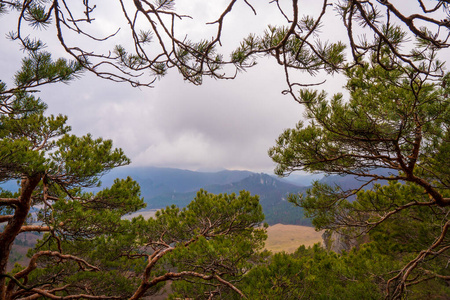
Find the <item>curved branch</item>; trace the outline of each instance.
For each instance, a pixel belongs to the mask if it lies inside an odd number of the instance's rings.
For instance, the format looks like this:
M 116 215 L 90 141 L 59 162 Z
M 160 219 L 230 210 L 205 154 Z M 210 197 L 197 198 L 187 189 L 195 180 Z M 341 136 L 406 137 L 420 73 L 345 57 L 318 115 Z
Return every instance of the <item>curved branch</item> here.
M 131 300 L 136 300 L 141 298 L 145 292 L 147 290 L 151 287 L 161 282 L 167 281 L 173 279 L 188 277 L 194 277 L 209 281 L 215 279 L 225 286 L 227 286 L 240 295 L 242 298 L 247 299 L 247 297 L 235 286 L 231 283 L 225 280 L 216 274 L 212 275 L 208 275 L 192 271 L 184 271 L 182 272 L 169 272 L 161 276 L 159 276 L 148 282 L 147 282 L 137 290 L 133 296 L 128 299 Z
M 6 206 L 15 207 L 19 205 L 20 203 L 20 201 L 16 198 L 0 198 L 0 206 Z
M 416 14 L 411 15 L 407 17 L 401 13 L 395 6 L 386 0 L 381 2 L 385 6 L 399 18 L 402 22 L 408 26 L 408 27 L 413 33 L 421 38 L 430 42 L 435 46 L 439 48 L 446 48 L 450 45 L 441 42 L 427 35 L 422 31 L 415 27 L 413 20 L 418 19 L 441 26 L 448 27 L 450 22 L 446 21 L 442 21 L 427 17 L 422 15 Z M 436 6 L 434 10 L 438 9 L 441 3 Z M 422 7 L 423 3 L 420 2 Z M 424 12 L 430 12 L 429 10 Z
M 71 260 L 75 261 L 81 265 L 79 266 L 86 266 L 82 268 L 84 271 L 85 267 L 89 268 L 88 272 L 89 271 L 99 271 L 101 270 L 97 267 L 88 263 L 88 262 L 83 259 L 80 258 L 72 255 L 61 254 L 60 252 L 52 251 L 40 251 L 35 254 L 32 257 L 27 268 L 17 273 L 14 277 L 18 279 L 22 278 L 26 276 L 37 267 L 37 260 L 42 256 L 53 256 L 59 258 L 63 260 Z
M 407 174 L 407 180 L 415 183 L 423 187 L 426 191 L 433 199 L 438 206 L 443 207 L 450 206 L 450 198 L 446 198 L 434 187 L 428 182 L 425 179 L 418 177 L 413 174 Z
M 410 274 L 425 257 L 431 254 L 440 254 L 445 251 L 450 250 L 450 246 L 445 247 L 438 251 L 438 253 L 433 252 L 433 248 L 434 249 L 440 245 L 444 240 L 450 227 L 450 219 L 445 224 L 442 229 L 441 234 L 433 244 L 426 250 L 421 251 L 417 257 L 411 261 L 394 277 L 388 280 L 387 285 L 387 294 L 392 296 L 392 299 L 397 299 L 397 297 L 402 294 L 404 289 L 406 286 L 407 279 Z M 390 288 L 394 281 L 398 281 L 392 294 Z
M 103 296 L 105 295 L 98 296 L 86 294 L 80 294 L 76 295 L 64 296 L 55 295 L 52 293 L 54 293 L 61 290 L 61 288 L 50 290 L 49 291 L 41 289 L 34 288 L 29 291 L 34 292 L 38 294 L 30 296 L 29 297 L 21 298 L 23 300 L 32 300 L 40 298 L 43 296 L 49 298 L 49 299 L 62 300 L 84 299 L 106 299 L 104 300 L 111 299 L 123 299 L 123 297 L 117 296 Z

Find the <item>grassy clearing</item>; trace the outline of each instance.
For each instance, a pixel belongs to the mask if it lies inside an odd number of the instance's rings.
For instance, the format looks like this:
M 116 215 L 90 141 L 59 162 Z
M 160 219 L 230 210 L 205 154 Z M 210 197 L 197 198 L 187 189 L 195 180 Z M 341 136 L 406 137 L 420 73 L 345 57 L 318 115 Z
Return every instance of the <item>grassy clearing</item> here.
M 158 209 L 152 209 L 150 210 L 140 211 L 127 215 L 122 218 L 123 219 L 131 220 L 131 219 L 140 215 L 141 215 L 145 218 L 143 219 L 148 219 L 154 217 L 157 210 Z
M 293 253 L 299 246 L 304 245 L 307 247 L 312 246 L 317 243 L 322 243 L 322 231 L 317 232 L 314 228 L 306 226 L 278 224 L 271 226 L 267 229 L 268 237 L 266 243 L 265 248 L 273 252 L 279 252 L 284 251 L 288 253 Z

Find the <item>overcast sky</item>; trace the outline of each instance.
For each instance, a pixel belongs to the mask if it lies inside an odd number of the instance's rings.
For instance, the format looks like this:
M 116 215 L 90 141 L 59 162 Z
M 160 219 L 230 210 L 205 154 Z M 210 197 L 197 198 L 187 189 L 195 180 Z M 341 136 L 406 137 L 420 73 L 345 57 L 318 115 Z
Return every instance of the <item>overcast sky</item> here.
M 95 136 L 113 140 L 116 147 L 121 147 L 131 159 L 133 166 L 148 166 L 171 167 L 194 170 L 239 169 L 271 173 L 275 166 L 266 153 L 284 129 L 293 127 L 302 117 L 302 107 L 291 98 L 280 93 L 285 87 L 283 71 L 273 60 L 261 59 L 259 65 L 245 73 L 241 73 L 235 80 L 216 80 L 206 79 L 201 87 L 184 82 L 175 70 L 156 83 L 154 88 L 133 88 L 126 84 L 115 83 L 100 79 L 88 74 L 68 85 L 60 84 L 42 88 L 40 96 L 49 106 L 49 112 L 56 114 L 60 113 L 68 116 L 74 133 L 81 135 L 90 132 Z M 259 19 L 253 19 L 252 11 L 241 2 L 224 25 L 228 28 L 223 37 L 225 52 L 235 47 L 241 38 L 248 34 L 242 29 L 243 23 L 248 32 L 261 32 L 267 24 L 273 24 L 280 20 L 273 7 L 257 7 Z M 177 5 L 180 10 L 191 10 L 204 20 L 189 23 L 184 27 L 186 31 L 212 36 L 205 28 L 204 22 L 215 20 L 227 1 L 186 1 L 178 0 Z M 22 55 L 16 43 L 4 40 L 0 43 L 0 55 L 2 62 L 1 80 L 6 81 L 20 65 Z M 118 8 L 111 5 L 109 13 L 97 18 L 98 31 L 108 33 L 115 27 L 114 12 Z M 334 19 L 324 30 L 332 37 L 346 36 Z M 344 82 L 340 77 L 329 78 L 327 85 L 322 87 L 334 92 L 339 91 Z M 10 16 L 1 16 L 0 26 L 3 35 L 11 22 Z M 303 1 L 302 9 L 306 13 L 317 8 L 312 5 L 320 1 Z M 58 45 L 49 41 L 49 50 L 64 55 Z M 303 76 L 305 82 L 310 82 L 308 76 Z M 311 81 L 320 81 L 320 77 Z

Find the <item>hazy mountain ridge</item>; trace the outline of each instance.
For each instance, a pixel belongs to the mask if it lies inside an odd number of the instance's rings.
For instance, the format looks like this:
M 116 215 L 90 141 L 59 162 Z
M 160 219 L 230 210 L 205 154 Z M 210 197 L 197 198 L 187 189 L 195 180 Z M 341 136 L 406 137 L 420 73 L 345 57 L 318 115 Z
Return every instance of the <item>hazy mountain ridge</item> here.
M 217 184 L 225 184 L 241 180 L 253 173 L 249 171 L 233 171 L 225 170 L 217 172 L 201 172 L 186 170 L 171 168 L 145 167 L 124 167 L 115 169 L 102 177 L 103 186 L 110 186 L 116 178 L 125 178 L 129 176 L 135 180 L 140 184 L 143 197 L 153 197 L 163 194 L 191 192 L 196 191 L 206 186 Z
M 320 183 L 325 184 L 332 186 L 338 185 L 344 190 L 346 190 L 358 188 L 369 181 L 369 178 L 365 178 L 353 175 L 332 175 L 326 176 L 319 180 Z M 389 169 L 379 168 L 371 172 L 371 173 L 386 177 L 395 176 L 399 173 Z M 379 180 L 375 183 L 383 185 L 389 184 L 387 180 Z M 372 188 L 375 182 L 370 182 L 364 189 L 368 189 Z

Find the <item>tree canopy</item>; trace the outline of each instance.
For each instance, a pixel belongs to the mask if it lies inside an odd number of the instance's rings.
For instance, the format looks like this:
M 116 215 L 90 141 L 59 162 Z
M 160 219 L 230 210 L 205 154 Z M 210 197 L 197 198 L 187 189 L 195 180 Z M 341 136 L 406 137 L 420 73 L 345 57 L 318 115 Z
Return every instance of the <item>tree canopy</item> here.
M 360 188 L 348 190 L 317 183 L 304 195 L 290 197 L 292 202 L 303 207 L 317 228 L 332 230 L 355 237 L 377 228 L 384 228 L 386 234 L 394 229 L 384 223 L 403 227 L 401 235 L 405 238 L 411 234 L 420 238 L 421 242 L 416 237 L 414 249 L 416 255 L 387 282 L 389 295 L 396 299 L 421 276 L 429 280 L 437 277 L 448 281 L 448 270 L 432 271 L 421 265 L 442 255 L 447 255 L 450 248 L 447 234 L 450 223 L 448 216 L 450 203 L 449 168 L 449 132 L 450 108 L 448 98 L 448 74 L 438 79 L 422 73 L 398 60 L 386 60 L 386 64 L 392 64 L 387 69 L 378 64 L 378 58 L 374 56 L 372 61 L 351 68 L 346 71 L 348 100 L 341 94 L 337 94 L 328 99 L 326 93 L 305 89 L 300 91 L 299 97 L 306 107 L 306 121 L 298 124 L 296 128 L 287 130 L 277 139 L 277 144 L 268 153 L 277 164 L 276 172 L 280 175 L 286 175 L 295 170 L 357 176 L 361 182 Z M 422 61 L 424 68 L 431 68 L 440 62 L 433 59 Z M 389 186 L 381 187 L 373 182 L 389 181 Z M 416 220 L 422 220 L 420 227 L 414 227 Z M 373 186 L 371 191 L 362 191 Z
M 0 11 L 10 13 L 17 11 L 17 22 L 11 29 L 10 38 L 19 41 L 24 48 L 34 51 L 47 45 L 41 31 L 36 34 L 27 30 L 26 24 L 35 29 L 52 29 L 64 50 L 83 67 L 103 78 L 128 82 L 134 85 L 152 85 L 155 79 L 163 75 L 171 68 L 175 68 L 188 80 L 199 85 L 204 75 L 216 78 L 234 78 L 236 71 L 252 67 L 260 55 L 272 56 L 285 69 L 288 86 L 287 92 L 295 97 L 295 90 L 299 83 L 290 74 L 291 70 L 303 70 L 313 74 L 318 71 L 334 72 L 346 67 L 346 61 L 358 64 L 369 53 L 375 52 L 380 59 L 382 46 L 387 45 L 393 55 L 417 70 L 421 68 L 414 58 L 433 49 L 449 48 L 449 1 L 410 1 L 407 5 L 390 1 L 362 1 L 358 0 L 332 1 L 327 0 L 317 1 L 317 11 L 307 16 L 303 10 L 305 4 L 298 0 L 282 1 L 270 1 L 269 9 L 284 20 L 281 24 L 267 24 L 267 30 L 261 35 L 248 32 L 249 36 L 231 53 L 222 53 L 221 46 L 227 42 L 223 37 L 227 31 L 226 21 L 235 11 L 240 3 L 253 14 L 256 22 L 260 3 L 246 0 L 242 1 L 232 0 L 220 2 L 221 12 L 216 16 L 208 16 L 208 24 L 199 24 L 206 29 L 212 28 L 215 34 L 205 37 L 196 32 L 185 32 L 184 25 L 195 17 L 177 9 L 177 2 L 173 0 L 141 1 L 117 1 L 116 21 L 121 23 L 108 34 L 99 36 L 96 17 L 108 14 L 108 9 L 91 1 L 76 3 L 63 0 L 53 1 L 0 1 Z M 328 42 L 330 38 L 321 30 L 323 23 L 340 21 L 347 32 L 347 40 Z M 409 50 L 411 37 L 416 37 L 425 42 L 420 47 L 416 47 L 413 54 Z M 225 70 L 225 66 L 233 66 L 231 73 Z M 245 22 L 241 28 L 245 32 Z

